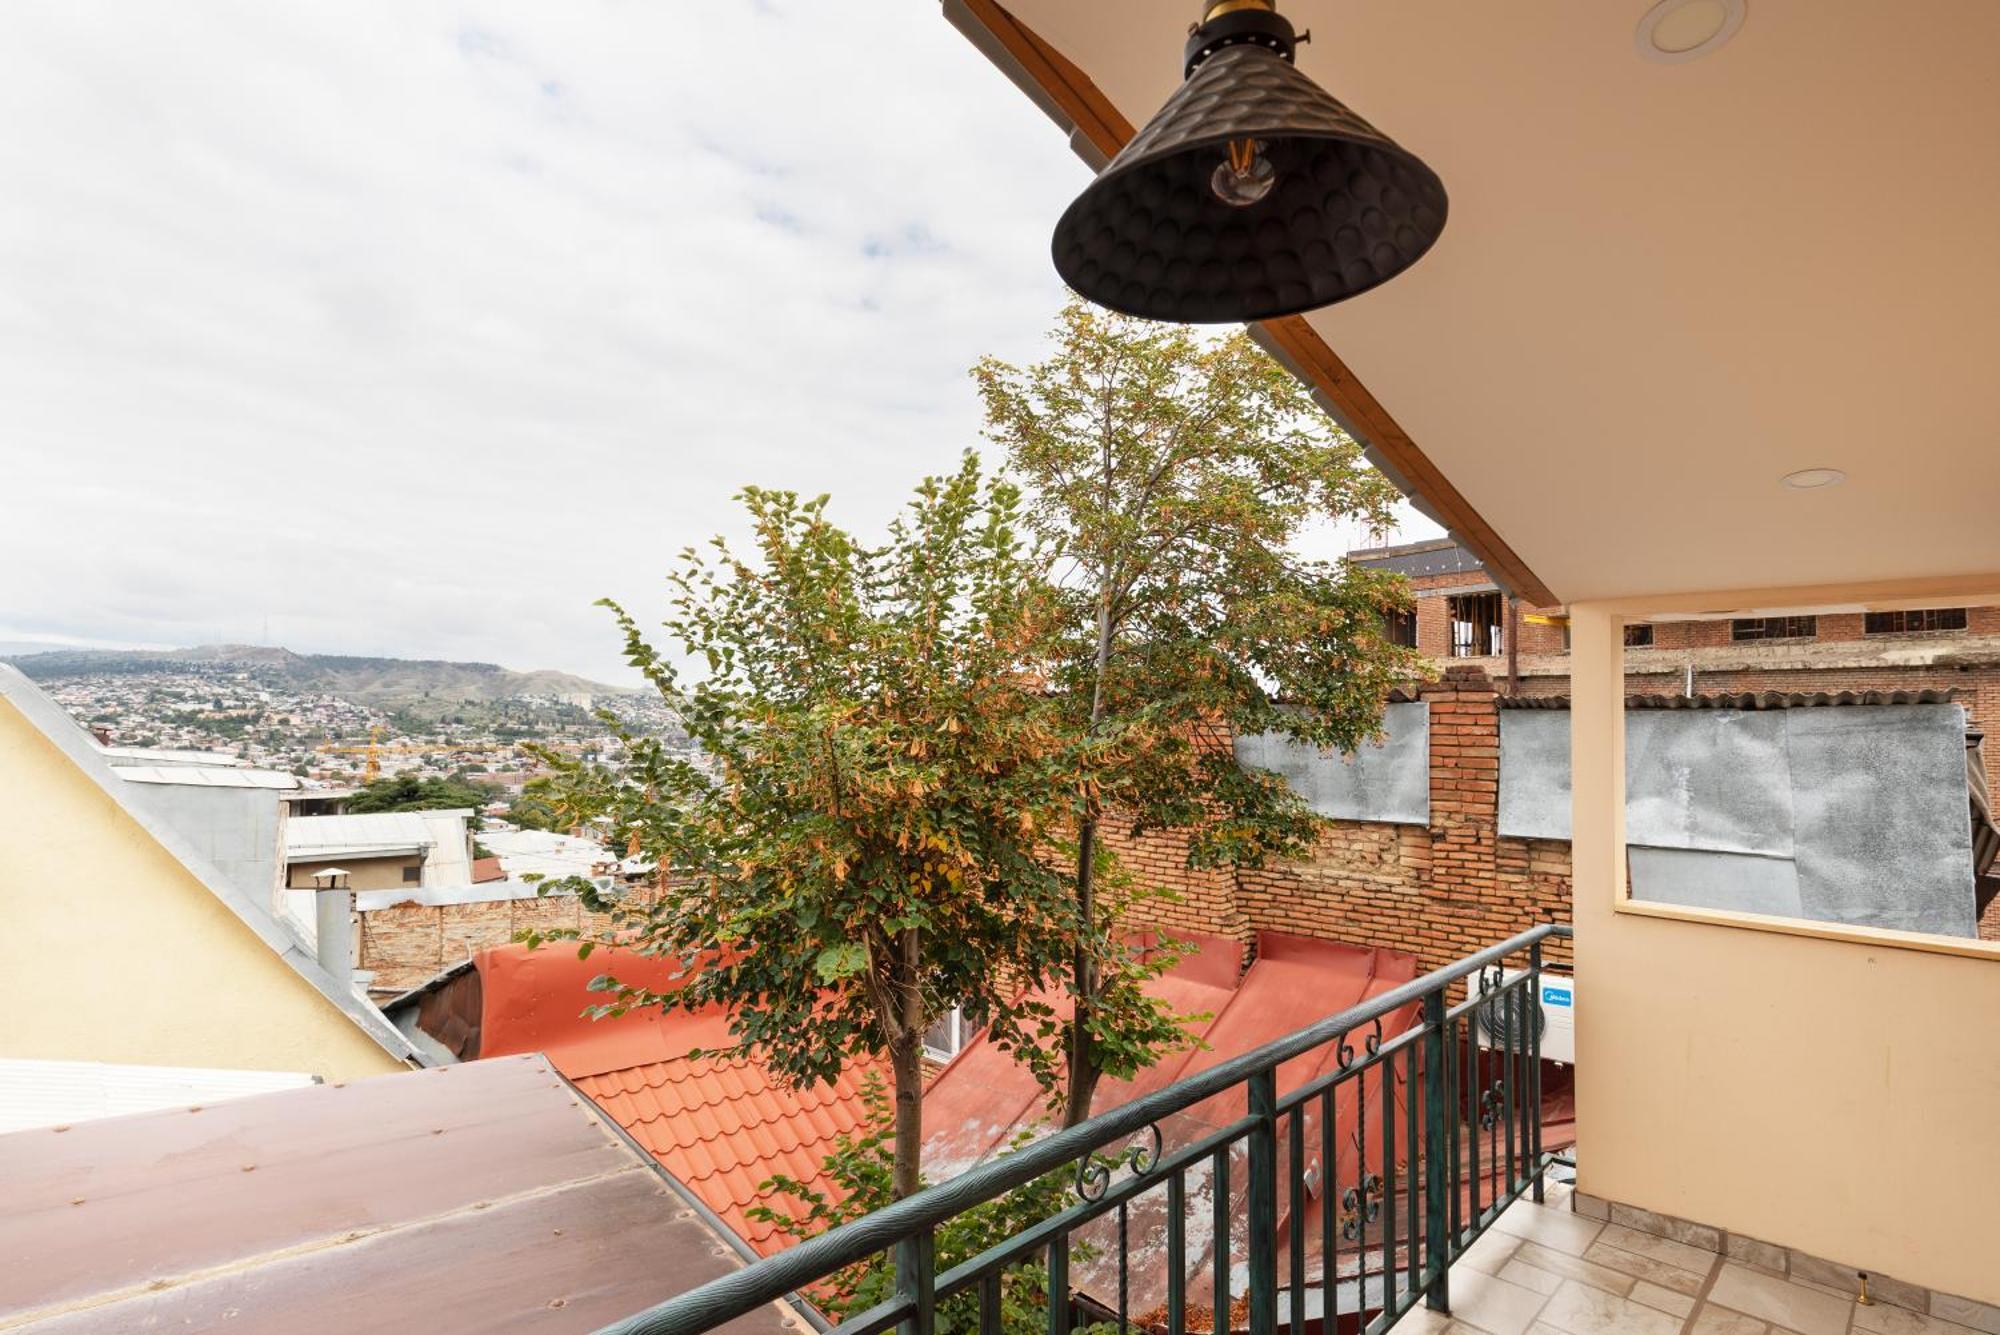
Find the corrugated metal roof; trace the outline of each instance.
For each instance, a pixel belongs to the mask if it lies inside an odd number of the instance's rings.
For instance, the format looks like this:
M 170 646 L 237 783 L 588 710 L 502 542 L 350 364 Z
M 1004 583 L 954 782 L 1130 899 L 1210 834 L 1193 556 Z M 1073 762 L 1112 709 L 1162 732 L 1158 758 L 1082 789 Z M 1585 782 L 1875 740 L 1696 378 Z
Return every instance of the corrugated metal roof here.
M 377 856 L 399 852 L 424 852 L 424 876 L 427 886 L 458 886 L 471 884 L 472 867 L 467 835 L 468 821 L 474 813 L 468 808 L 295 817 L 285 822 L 285 855 L 288 862 L 315 861 L 331 858 Z
M 285 837 L 287 856 L 295 859 L 318 855 L 327 850 L 422 847 L 434 841 L 433 829 L 424 817 L 432 813 L 405 811 L 374 813 L 296 817 L 286 823 Z M 449 814 L 469 815 L 467 810 Z
M 212 1104 L 228 1099 L 301 1087 L 315 1082 L 312 1074 L 300 1073 L 0 1058 L 0 1133 L 83 1122 L 197 1104 Z
M 297 790 L 303 786 L 295 776 L 283 772 L 248 768 L 225 768 L 201 766 L 141 766 L 118 764 L 113 767 L 118 776 L 129 782 L 209 787 Z
M 98 752 L 116 767 L 127 763 L 144 765 L 149 764 L 184 765 L 228 768 L 247 765 L 247 761 L 228 752 L 197 750 L 183 750 L 112 745 L 98 747 Z
M 1420 576 L 1449 573 L 1480 573 L 1485 568 L 1475 555 L 1451 539 L 1444 538 L 1380 548 L 1355 550 L 1347 553 L 1347 559 L 1355 563 L 1408 576 Z
M 235 1100 L 221 1105 L 0 1137 L 0 1177 L 9 1191 L 0 1226 L 0 1324 L 49 1322 L 67 1332 L 123 1332 L 158 1328 L 268 1332 L 376 1330 L 567 1332 L 595 1328 L 738 1268 L 740 1261 L 659 1172 L 538 1056 L 523 1056 Z M 786 1325 L 774 1306 L 731 1323 L 735 1335 L 777 1335 Z
M 1710 693 L 1687 696 L 1662 694 L 1627 696 L 1627 709 L 1719 709 L 1764 710 L 1832 707 L 1931 704 L 1963 701 L 1963 693 L 1954 689 L 1927 688 L 1914 690 L 1791 693 L 1772 691 L 1753 693 Z M 1543 709 L 1566 710 L 1572 706 L 1568 694 L 1538 696 L 1502 695 L 1495 702 L 1502 709 Z

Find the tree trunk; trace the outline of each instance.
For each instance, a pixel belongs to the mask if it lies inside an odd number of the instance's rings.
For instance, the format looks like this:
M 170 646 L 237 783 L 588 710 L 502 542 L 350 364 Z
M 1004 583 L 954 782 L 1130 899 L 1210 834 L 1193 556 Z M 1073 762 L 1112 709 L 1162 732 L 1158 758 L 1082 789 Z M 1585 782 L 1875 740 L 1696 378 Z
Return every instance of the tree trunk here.
M 1071 1023 L 1068 1080 L 1063 1126 L 1073 1126 L 1087 1119 L 1099 1076 L 1090 1038 L 1089 1022 L 1098 986 L 1094 941 L 1094 863 L 1097 822 L 1094 814 L 1085 817 L 1078 826 L 1077 899 L 1082 932 L 1074 954 L 1074 1009 Z
M 923 1064 L 922 1059 L 923 1022 L 917 930 L 911 928 L 902 933 L 897 999 L 900 1012 L 892 1032 L 890 1051 L 894 1097 L 894 1150 L 892 1196 L 897 1200 L 918 1192 L 921 1182 Z

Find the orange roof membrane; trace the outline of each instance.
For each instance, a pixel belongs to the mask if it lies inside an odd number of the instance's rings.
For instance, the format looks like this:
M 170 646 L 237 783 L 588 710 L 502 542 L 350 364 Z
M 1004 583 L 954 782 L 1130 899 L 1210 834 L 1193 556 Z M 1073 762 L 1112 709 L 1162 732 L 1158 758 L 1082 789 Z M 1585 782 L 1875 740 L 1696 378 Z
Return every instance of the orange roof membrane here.
M 690 1051 L 727 1049 L 733 1042 L 727 1013 L 714 1006 L 693 1013 L 640 1008 L 621 1017 L 590 1020 L 581 1013 L 608 998 L 588 990 L 591 979 L 609 972 L 622 982 L 669 993 L 684 981 L 680 962 L 602 949 L 581 962 L 571 950 L 506 946 L 477 956 L 483 987 L 481 1055 L 540 1051 L 646 1151 L 760 1254 L 769 1255 L 797 1241 L 747 1213 L 757 1205 L 803 1214 L 806 1203 L 758 1189 L 766 1180 L 785 1175 L 839 1197 L 823 1179 L 823 1164 L 840 1136 L 865 1129 L 866 1109 L 861 1090 L 873 1063 L 854 1063 L 834 1084 L 794 1090 L 742 1055 L 689 1057 Z

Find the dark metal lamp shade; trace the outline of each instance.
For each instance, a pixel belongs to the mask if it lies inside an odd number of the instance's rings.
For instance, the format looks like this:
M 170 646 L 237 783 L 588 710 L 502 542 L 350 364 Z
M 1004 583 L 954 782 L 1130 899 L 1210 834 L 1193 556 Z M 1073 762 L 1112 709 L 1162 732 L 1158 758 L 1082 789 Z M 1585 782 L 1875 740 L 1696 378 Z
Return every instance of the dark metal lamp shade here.
M 1191 55 L 1192 73 L 1165 105 L 1069 207 L 1057 224 L 1052 247 L 1056 270 L 1076 292 L 1109 309 L 1147 318 L 1192 323 L 1262 320 L 1338 302 L 1379 285 L 1413 265 L 1441 235 L 1447 212 L 1446 190 L 1430 168 L 1331 97 L 1291 64 L 1289 25 L 1283 45 L 1258 38 Z

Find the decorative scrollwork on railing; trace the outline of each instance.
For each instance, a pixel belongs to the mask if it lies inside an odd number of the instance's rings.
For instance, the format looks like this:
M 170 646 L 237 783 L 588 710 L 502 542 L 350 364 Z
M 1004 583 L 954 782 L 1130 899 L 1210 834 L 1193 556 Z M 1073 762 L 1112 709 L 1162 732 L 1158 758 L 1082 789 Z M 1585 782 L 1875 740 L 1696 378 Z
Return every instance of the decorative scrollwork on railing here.
M 1355 1051 L 1347 1040 L 1347 1036 L 1344 1032 L 1339 1040 L 1335 1055 L 1338 1068 L 1343 1071 L 1350 1069 L 1355 1058 Z
M 1101 1200 L 1107 1191 L 1115 1171 L 1121 1164 L 1129 1167 L 1134 1176 L 1143 1177 L 1155 1170 L 1163 1157 L 1164 1144 L 1162 1134 L 1157 1124 L 1149 1124 L 1146 1128 L 1148 1142 L 1126 1147 L 1114 1155 L 1090 1154 L 1077 1161 L 1074 1187 L 1080 1199 L 1091 1204 Z
M 1481 1129 L 1491 1131 L 1495 1126 L 1499 1118 L 1499 1111 L 1505 1100 L 1505 1081 L 1496 1081 L 1493 1085 L 1479 1094 L 1480 1113 L 1478 1120 Z
M 1147 1128 L 1150 1143 L 1131 1147 L 1128 1153 L 1128 1159 L 1133 1175 L 1143 1177 L 1150 1173 L 1157 1167 L 1163 1156 L 1163 1136 L 1157 1124 L 1150 1124 Z
M 1373 1022 L 1372 1030 L 1365 1043 L 1366 1049 L 1371 1056 L 1379 1053 L 1383 1040 L 1383 1026 L 1380 1018 L 1376 1018 Z
M 1343 1194 L 1341 1200 L 1344 1217 L 1341 1227 L 1342 1238 L 1348 1241 L 1358 1241 L 1365 1232 L 1366 1226 L 1379 1220 L 1384 1181 L 1379 1175 L 1370 1173 L 1363 1176 L 1358 1187 L 1350 1187 Z

